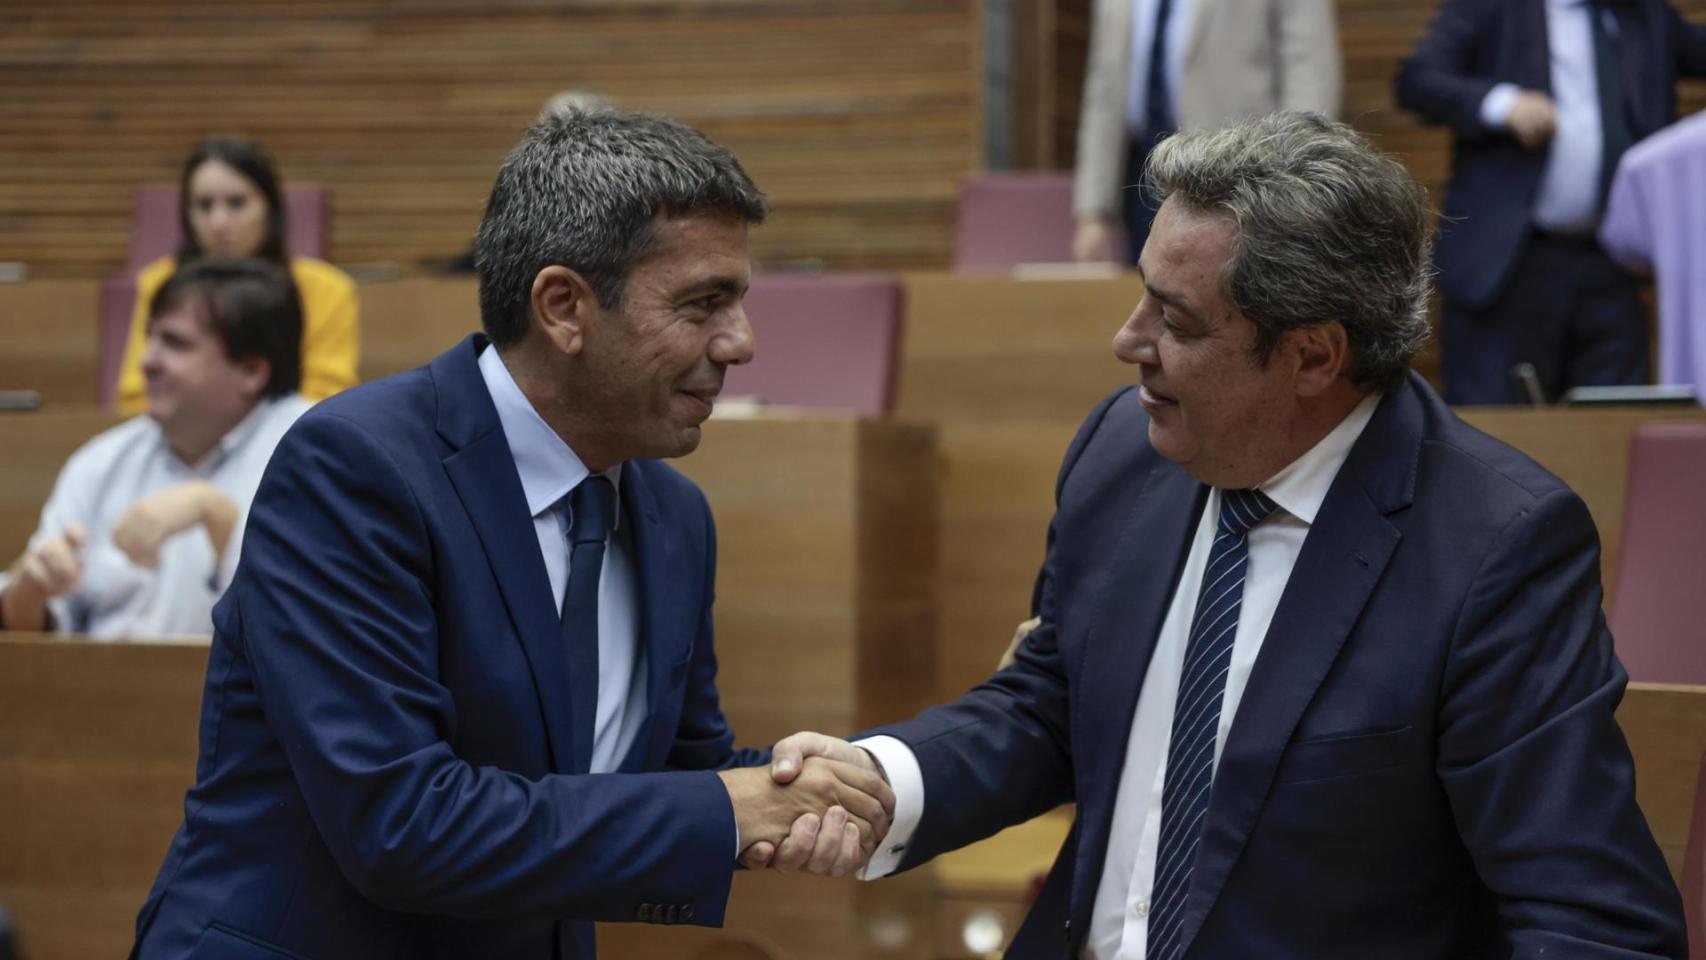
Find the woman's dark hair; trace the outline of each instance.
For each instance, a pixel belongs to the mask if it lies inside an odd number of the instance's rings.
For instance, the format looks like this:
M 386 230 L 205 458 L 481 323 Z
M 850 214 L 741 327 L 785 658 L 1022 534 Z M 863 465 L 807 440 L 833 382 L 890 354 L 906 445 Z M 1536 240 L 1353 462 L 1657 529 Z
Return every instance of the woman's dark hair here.
M 296 392 L 300 388 L 303 317 L 298 291 L 287 271 L 279 265 L 255 258 L 215 258 L 200 259 L 181 265 L 154 295 L 149 305 L 150 324 L 163 313 L 189 301 L 201 304 L 210 328 L 221 341 L 232 362 L 258 356 L 270 362 L 270 377 L 264 394 L 272 398 Z
M 286 229 L 286 213 L 282 198 L 282 187 L 273 161 L 255 142 L 234 138 L 209 138 L 199 142 L 186 160 L 180 180 L 180 216 L 181 238 L 176 260 L 182 266 L 205 255 L 190 223 L 190 182 L 196 171 L 206 162 L 216 160 L 234 169 L 256 186 L 267 204 L 267 223 L 261 246 L 252 256 L 287 266 L 285 245 Z

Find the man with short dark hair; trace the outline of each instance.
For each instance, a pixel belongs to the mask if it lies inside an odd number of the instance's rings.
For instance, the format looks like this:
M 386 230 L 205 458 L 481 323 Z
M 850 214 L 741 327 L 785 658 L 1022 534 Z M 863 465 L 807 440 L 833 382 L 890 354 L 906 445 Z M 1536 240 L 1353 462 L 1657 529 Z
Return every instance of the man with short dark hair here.
M 1592 521 L 1578 496 L 1522 454 L 1462 423 L 1408 365 L 1427 337 L 1428 197 L 1397 161 L 1374 151 L 1350 129 L 1307 114 L 1281 114 L 1217 132 L 1181 134 L 1158 145 L 1147 172 L 1163 203 L 1140 260 L 1146 294 L 1114 338 L 1115 355 L 1138 368 L 1142 386 L 1118 390 L 1094 410 L 1065 454 L 1040 588 L 1040 623 L 1017 648 L 1014 663 L 956 702 L 867 735 L 861 750 L 816 734 L 795 735 L 774 748 L 779 780 L 806 755 L 881 762 L 898 795 L 893 828 L 867 873 L 906 869 L 1070 801 L 1077 821 L 1008 957 L 1175 960 L 1576 957 L 1682 957 L 1680 897 L 1635 801 L 1633 762 L 1613 716 L 1626 682 L 1600 612 L 1599 555 Z M 776 867 L 798 869 L 811 843 L 790 836 L 775 854 Z
M 200 260 L 176 272 L 153 297 L 141 365 L 146 385 L 147 412 L 104 432 L 76 451 L 60 474 L 29 547 L 0 581 L 0 623 L 13 630 L 56 629 L 102 637 L 160 638 L 211 633 L 211 607 L 233 577 L 247 509 L 274 446 L 309 403 L 299 395 L 301 312 L 295 286 L 282 270 L 261 260 Z
M 837 872 L 859 867 L 885 826 L 892 795 L 875 774 L 827 760 L 782 788 L 760 767 L 768 752 L 736 748 L 717 699 L 711 611 L 715 577 L 715 528 L 699 488 L 657 459 L 692 452 L 729 366 L 750 359 L 754 341 L 742 305 L 748 282 L 747 228 L 765 218 L 764 200 L 731 153 L 670 120 L 605 109 L 555 113 L 536 123 L 502 165 L 477 240 L 483 334 L 475 334 L 423 368 L 337 395 L 306 415 L 280 445 L 257 494 L 238 577 L 215 612 L 198 780 L 186 798 L 186 816 L 138 920 L 138 957 L 226 956 L 344 958 L 593 958 L 593 920 L 720 925 L 739 848 L 778 842 L 804 813 L 832 826 Z

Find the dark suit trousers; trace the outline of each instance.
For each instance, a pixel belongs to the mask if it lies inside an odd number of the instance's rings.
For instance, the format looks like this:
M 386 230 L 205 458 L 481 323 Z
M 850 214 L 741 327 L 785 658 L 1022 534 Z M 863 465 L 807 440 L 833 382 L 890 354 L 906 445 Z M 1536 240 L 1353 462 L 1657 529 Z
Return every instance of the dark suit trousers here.
M 1521 402 L 1510 373 L 1514 366 L 1525 361 L 1534 366 L 1547 401 L 1555 400 L 1573 386 L 1639 384 L 1650 382 L 1648 321 L 1633 279 L 1604 253 L 1593 240 L 1537 233 L 1532 234 L 1501 293 L 1486 308 L 1474 309 L 1446 300 L 1442 320 L 1442 357 L 1446 399 L 1453 404 L 1504 404 Z

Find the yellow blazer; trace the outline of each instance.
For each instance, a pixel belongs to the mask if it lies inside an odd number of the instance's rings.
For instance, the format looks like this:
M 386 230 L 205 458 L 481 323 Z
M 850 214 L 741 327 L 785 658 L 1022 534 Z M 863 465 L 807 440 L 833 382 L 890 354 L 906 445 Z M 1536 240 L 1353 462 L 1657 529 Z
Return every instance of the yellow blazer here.
M 358 383 L 359 343 L 359 305 L 355 284 L 347 274 L 322 260 L 295 256 L 290 262 L 290 271 L 299 292 L 304 314 L 301 393 L 312 400 L 322 399 Z M 149 301 L 175 270 L 174 258 L 164 257 L 151 263 L 139 271 L 133 321 L 117 385 L 117 408 L 126 417 L 145 410 L 144 382 L 139 363 L 145 346 Z

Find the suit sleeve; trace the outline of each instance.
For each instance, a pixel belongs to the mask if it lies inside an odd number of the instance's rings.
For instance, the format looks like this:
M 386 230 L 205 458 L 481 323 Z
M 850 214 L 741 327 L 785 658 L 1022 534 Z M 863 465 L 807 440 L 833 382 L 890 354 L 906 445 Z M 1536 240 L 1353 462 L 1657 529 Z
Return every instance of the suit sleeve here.
M 1283 0 L 1276 17 L 1279 57 L 1279 84 L 1281 109 L 1314 111 L 1330 118 L 1340 116 L 1343 93 L 1342 61 L 1333 6 L 1330 0 Z
M 399 465 L 365 429 L 331 413 L 309 412 L 278 447 L 251 510 L 241 574 L 234 588 L 238 655 L 247 658 L 269 727 L 283 749 L 309 814 L 343 873 L 365 897 L 391 910 L 474 917 L 544 917 L 604 921 L 631 920 L 637 902 L 691 903 L 696 923 L 720 924 L 731 878 L 735 823 L 726 792 L 713 772 L 544 776 L 534 781 L 504 769 L 471 766 L 450 746 L 458 721 L 456 702 L 439 676 L 431 532 Z
M 1678 75 L 1690 77 L 1706 77 L 1706 23 L 1693 23 L 1681 16 L 1675 9 L 1667 4 L 1667 15 L 1672 22 L 1672 34 L 1676 39 L 1676 64 Z
M 1125 91 L 1128 69 L 1129 26 L 1119 30 L 1126 17 L 1112 8 L 1129 4 L 1129 0 L 1094 0 L 1076 149 L 1073 212 L 1078 218 L 1118 218 L 1121 210 L 1121 179 L 1124 175 L 1128 142 L 1125 114 Z
M 1054 569 L 1057 521 L 1050 524 L 1045 562 L 1036 587 L 1040 623 L 1015 650 L 1015 662 L 952 703 L 927 710 L 912 720 L 867 732 L 858 737 L 892 736 L 911 750 L 923 775 L 923 805 L 912 840 L 896 869 L 905 871 L 945 852 L 973 843 L 1074 799 L 1074 770 L 1071 752 L 1069 682 L 1056 628 L 1058 595 Z M 1110 395 L 1091 415 L 1070 445 L 1056 485 L 1057 510 L 1070 474 L 1110 408 L 1127 388 Z
M 1448 125 L 1461 137 L 1480 137 L 1496 132 L 1485 124 L 1481 115 L 1482 102 L 1495 85 L 1493 77 L 1476 74 L 1474 66 L 1481 43 L 1487 42 L 1492 16 L 1500 5 L 1479 0 L 1445 0 L 1436 18 L 1401 67 L 1396 79 L 1396 98 L 1399 105 L 1420 115 L 1426 123 Z
M 1512 520 L 1484 561 L 1458 623 L 1442 695 L 1437 762 L 1458 829 L 1483 881 L 1496 896 L 1511 957 L 1655 958 L 1684 956 L 1681 903 L 1662 856 L 1635 802 L 1633 761 L 1614 714 L 1628 679 L 1615 657 L 1600 608 L 1599 551 L 1591 519 L 1577 495 L 1558 489 Z

